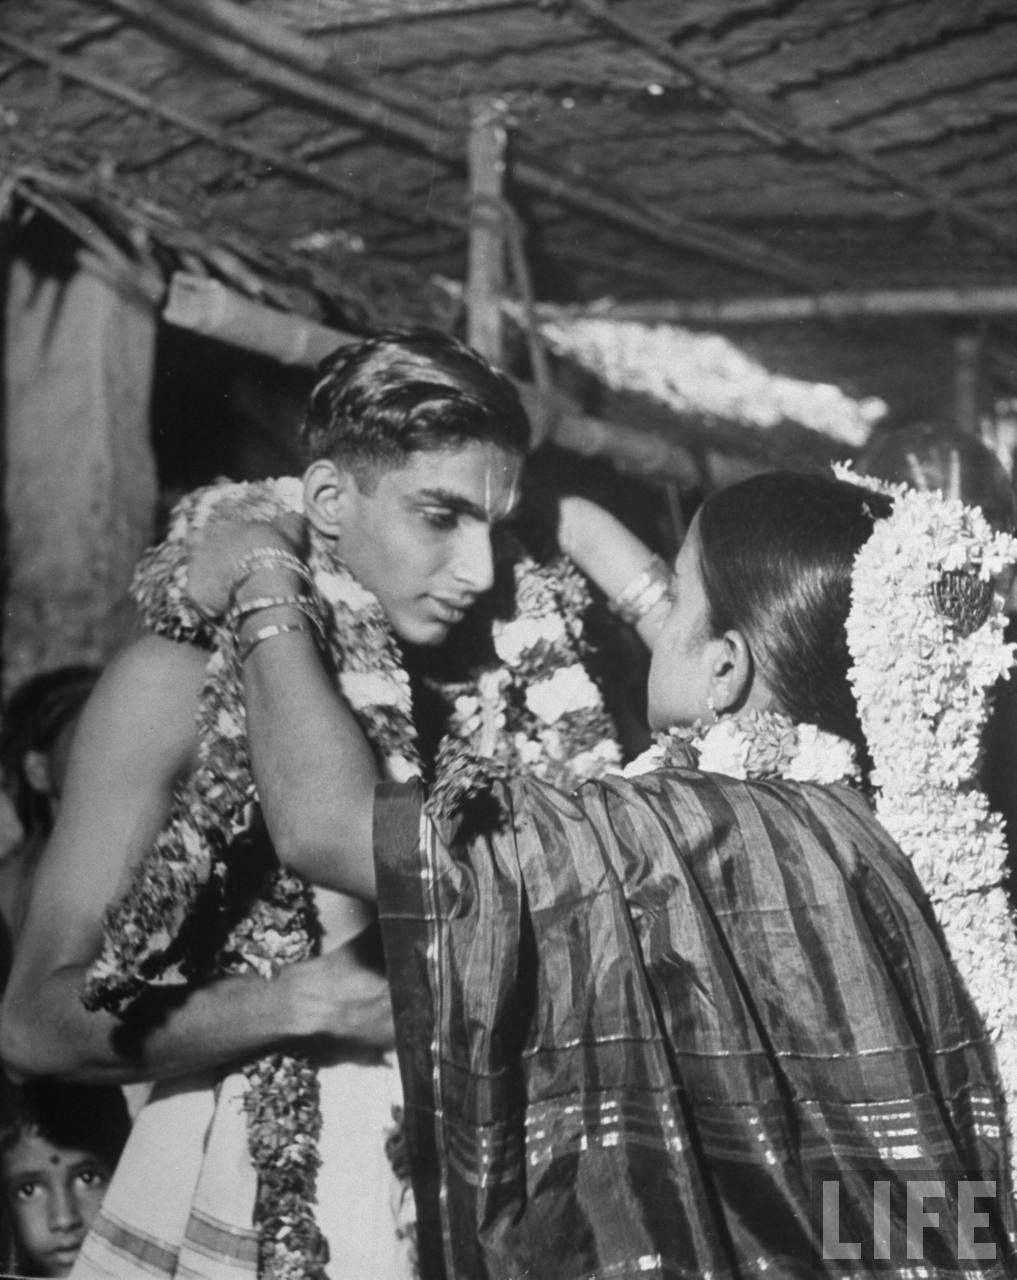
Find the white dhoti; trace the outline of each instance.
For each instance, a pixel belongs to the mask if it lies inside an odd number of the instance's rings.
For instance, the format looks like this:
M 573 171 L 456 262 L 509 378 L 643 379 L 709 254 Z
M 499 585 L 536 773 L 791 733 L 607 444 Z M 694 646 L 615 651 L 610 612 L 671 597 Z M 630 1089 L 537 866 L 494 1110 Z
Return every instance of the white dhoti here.
M 102 1207 L 71 1272 L 72 1280 L 147 1280 L 172 1276 L 176 1280 L 249 1280 L 257 1275 L 258 1233 L 252 1222 L 258 1180 L 248 1152 L 246 1121 L 242 1101 L 247 1079 L 238 1071 L 213 1088 L 210 1076 L 159 1083 L 138 1115 Z M 412 1280 L 412 1242 L 406 1230 L 414 1218 L 411 1191 L 395 1176 L 384 1147 L 394 1126 L 393 1109 L 401 1106 L 401 1085 L 394 1052 L 376 1062 L 344 1061 L 320 1069 L 322 1128 L 315 1217 L 329 1245 L 330 1261 L 325 1272 L 333 1280 Z M 327 942 L 337 945 L 334 928 Z

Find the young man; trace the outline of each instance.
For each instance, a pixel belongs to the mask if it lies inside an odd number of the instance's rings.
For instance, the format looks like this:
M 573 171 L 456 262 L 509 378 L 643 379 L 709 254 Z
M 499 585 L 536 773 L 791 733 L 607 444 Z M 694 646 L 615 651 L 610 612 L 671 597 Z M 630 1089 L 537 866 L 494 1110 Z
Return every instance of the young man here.
M 41 862 L 0 1025 L 3 1057 L 16 1072 L 108 1083 L 199 1075 L 198 1093 L 208 1094 L 208 1073 L 301 1039 L 341 1052 L 351 1039 L 386 1047 L 392 1040 L 385 981 L 359 964 L 354 943 L 369 917 L 363 906 L 342 899 L 324 911 L 336 924 L 331 952 L 284 970 L 271 983 L 256 977 L 229 977 L 189 991 L 180 1003 L 169 1001 L 141 1044 L 125 1048 L 120 1020 L 109 1014 L 87 1012 L 79 1001 L 82 981 L 102 945 L 104 910 L 122 893 L 133 869 L 165 825 L 174 789 L 196 764 L 195 710 L 208 655 L 186 645 L 147 635 L 114 661 L 101 679 L 79 726 L 57 826 Z M 308 403 L 304 437 L 310 460 L 304 479 L 304 513 L 316 536 L 337 545 L 349 571 L 376 596 L 398 639 L 413 645 L 438 646 L 493 581 L 491 530 L 515 505 L 528 433 L 526 418 L 512 385 L 467 348 L 433 331 L 386 334 L 341 350 L 323 364 Z M 182 1265 L 193 1268 L 206 1243 L 181 1240 L 179 1223 L 164 1222 L 167 1197 L 150 1194 L 151 1222 L 105 1217 L 99 1223 L 120 1277 L 153 1265 L 170 1276 Z M 131 1160 L 133 1147 L 180 1134 L 189 1086 L 178 1084 L 142 1113 L 124 1164 L 143 1180 L 144 1161 Z M 333 1276 L 402 1274 L 400 1258 L 356 1258 L 333 1245 Z M 250 1237 L 222 1245 L 239 1274 L 252 1263 Z M 198 1164 L 184 1175 L 190 1149 L 179 1152 L 180 1176 L 207 1187 L 210 1174 Z M 234 1188 L 249 1173 L 218 1170 L 215 1186 Z M 215 1188 L 202 1209 L 202 1231 L 216 1217 Z M 182 1229 L 195 1233 L 193 1217 Z

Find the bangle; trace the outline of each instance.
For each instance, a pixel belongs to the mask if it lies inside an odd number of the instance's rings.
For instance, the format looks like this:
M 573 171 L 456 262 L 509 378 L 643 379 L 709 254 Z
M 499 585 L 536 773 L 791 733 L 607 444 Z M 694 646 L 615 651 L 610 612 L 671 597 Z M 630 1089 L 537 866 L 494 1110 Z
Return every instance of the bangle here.
M 309 610 L 314 606 L 314 598 L 303 594 L 289 594 L 291 595 L 262 596 L 243 602 L 235 602 L 225 620 L 226 624 L 235 628 L 253 614 L 270 608 L 290 606 L 298 609 L 309 617 L 313 616 Z
M 314 636 L 315 631 L 302 623 L 282 623 L 280 624 L 269 624 L 259 629 L 241 648 L 238 655 L 240 665 L 244 664 L 259 645 L 272 638 L 288 634 L 301 633 Z
M 673 577 L 665 562 L 658 556 L 654 556 L 647 565 L 628 582 L 618 596 L 608 602 L 609 609 L 631 625 L 637 624 L 653 609 L 662 602 L 674 602 Z
M 228 611 L 232 609 L 237 593 L 250 577 L 260 569 L 272 567 L 287 569 L 295 573 L 309 586 L 313 586 L 313 579 L 309 569 L 299 558 L 290 551 L 272 546 L 264 546 L 251 549 L 244 554 L 238 562 L 228 596 Z

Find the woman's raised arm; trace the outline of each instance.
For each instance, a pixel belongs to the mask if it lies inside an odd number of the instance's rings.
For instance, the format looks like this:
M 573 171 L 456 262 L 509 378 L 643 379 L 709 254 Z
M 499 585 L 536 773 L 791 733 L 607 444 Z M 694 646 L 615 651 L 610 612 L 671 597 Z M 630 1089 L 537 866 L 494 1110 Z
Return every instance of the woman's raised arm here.
M 257 601 L 294 599 L 305 592 L 303 576 L 291 562 L 300 540 L 296 528 L 274 524 L 238 524 L 214 528 L 191 551 L 189 591 L 197 606 L 212 614 L 222 613 L 231 594 L 239 616 L 238 640 L 242 658 L 248 736 L 254 777 L 271 840 L 282 863 L 318 885 L 372 901 L 375 893 L 372 839 L 374 788 L 381 776 L 371 747 L 323 664 L 305 613 L 294 604 L 277 604 L 244 615 L 244 609 Z M 237 582 L 238 565 L 254 566 Z

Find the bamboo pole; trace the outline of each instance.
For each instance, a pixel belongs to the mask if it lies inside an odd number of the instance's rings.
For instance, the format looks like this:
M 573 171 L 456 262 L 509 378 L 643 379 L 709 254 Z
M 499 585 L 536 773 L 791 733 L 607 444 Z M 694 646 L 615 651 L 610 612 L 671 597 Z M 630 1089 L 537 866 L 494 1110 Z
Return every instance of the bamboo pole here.
M 540 307 L 540 315 L 547 319 L 574 318 L 582 317 L 653 324 L 709 324 L 714 325 L 792 322 L 817 319 L 842 319 L 867 316 L 915 316 L 920 315 L 977 316 L 1017 314 L 1017 284 L 1012 286 L 820 293 L 813 295 L 745 298 L 714 301 L 654 301 L 625 304 L 605 304 L 581 309 Z
M 333 55 L 323 64 L 320 44 L 297 35 L 277 23 L 271 23 L 229 0 L 89 0 L 91 4 L 130 16 L 140 25 L 206 63 L 211 61 L 228 72 L 328 119 L 359 122 L 379 139 L 391 137 L 461 173 L 467 162 L 460 137 L 442 126 L 435 107 L 415 101 L 412 110 L 402 107 L 403 91 L 365 76 L 356 76 Z M 630 200 L 520 157 L 513 162 L 512 181 L 571 211 L 630 231 L 673 249 L 696 252 L 803 287 L 819 287 L 822 282 L 815 271 L 796 259 L 769 249 L 766 244 L 667 212 L 635 209 Z
M 357 340 L 357 336 L 312 323 L 299 316 L 265 307 L 210 279 L 178 272 L 172 279 L 163 319 L 169 324 L 298 366 L 310 366 L 342 345 Z M 624 468 L 650 475 L 674 477 L 680 484 L 691 485 L 699 481 L 700 467 L 693 453 L 684 446 L 657 433 L 607 423 L 584 414 L 567 398 L 556 392 L 550 402 L 547 393 L 531 384 L 517 384 L 528 413 L 550 425 L 549 440 L 561 448 L 587 456 L 608 456 Z
M 505 102 L 494 99 L 477 101 L 472 104 L 469 143 L 470 214 L 467 281 L 465 290 L 467 343 L 499 368 L 504 364 L 502 321 L 502 304 L 505 288 L 505 232 L 503 208 L 507 137 Z
M 462 225 L 458 220 L 450 222 L 438 215 L 429 213 L 423 218 L 416 218 L 402 206 L 366 195 L 351 183 L 337 182 L 306 163 L 299 162 L 278 150 L 243 140 L 235 133 L 212 125 L 189 113 L 155 101 L 149 96 L 131 89 L 121 82 L 82 67 L 73 57 L 52 53 L 18 37 L 0 31 L 0 45 L 17 53 L 26 61 L 47 67 L 62 78 L 166 123 L 179 130 L 189 139 L 204 142 L 228 153 L 240 156 L 277 171 L 309 186 L 331 192 L 368 211 L 375 211 L 414 227 L 449 224 L 457 229 Z
M 273 358 L 286 365 L 312 366 L 341 346 L 357 340 L 354 335 L 321 325 L 300 316 L 270 308 L 249 299 L 213 279 L 178 272 L 172 276 L 163 315 L 164 321 L 168 324 Z
M 678 72 L 683 83 L 692 82 L 708 98 L 736 114 L 743 127 L 772 145 L 774 138 L 784 139 L 806 148 L 820 157 L 838 159 L 886 184 L 895 194 L 903 190 L 923 204 L 976 233 L 1010 255 L 1017 254 L 1017 239 L 1009 224 L 985 215 L 944 186 L 884 160 L 840 134 L 814 126 L 766 94 L 746 89 L 734 78 L 717 69 L 705 58 L 682 55 L 649 25 L 631 20 L 603 0 L 566 0 L 602 28 L 626 39 L 668 68 Z
M 954 386 L 954 418 L 956 427 L 962 432 L 977 435 L 980 420 L 979 407 L 980 372 L 982 343 L 980 334 L 970 330 L 956 336 L 954 343 L 955 371 Z

